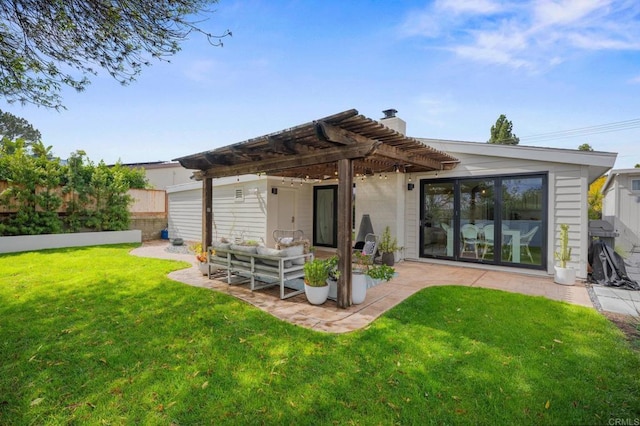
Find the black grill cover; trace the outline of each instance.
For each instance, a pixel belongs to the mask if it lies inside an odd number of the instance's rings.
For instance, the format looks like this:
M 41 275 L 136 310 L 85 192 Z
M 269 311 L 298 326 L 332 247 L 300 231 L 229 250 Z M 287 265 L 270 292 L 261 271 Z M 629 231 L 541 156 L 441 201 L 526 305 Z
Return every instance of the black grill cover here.
M 589 250 L 588 259 L 592 269 L 590 277 L 590 281 L 606 286 L 616 287 L 629 290 L 640 290 L 640 285 L 635 281 L 630 279 L 627 274 L 622 257 L 611 248 L 610 246 L 599 240 L 592 240 Z

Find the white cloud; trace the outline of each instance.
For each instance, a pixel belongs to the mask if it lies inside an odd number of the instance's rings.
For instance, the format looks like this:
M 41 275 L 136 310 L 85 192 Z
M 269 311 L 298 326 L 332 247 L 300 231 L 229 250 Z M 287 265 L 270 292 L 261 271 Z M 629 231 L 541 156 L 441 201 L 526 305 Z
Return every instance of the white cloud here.
M 549 0 L 545 0 L 533 3 L 533 12 L 535 17 L 536 25 L 547 26 L 576 24 L 580 25 L 586 17 L 592 14 L 605 15 L 611 1 L 607 0 L 563 0 L 559 1 Z
M 503 10 L 503 5 L 498 2 L 487 0 L 441 0 L 436 2 L 435 6 L 436 8 L 444 11 L 449 10 L 457 14 L 489 14 Z
M 640 13 L 640 4 L 633 0 L 543 0 L 535 1 L 447 0 L 439 0 L 423 10 L 411 13 L 405 20 L 401 27 L 403 35 L 424 37 L 430 47 L 449 50 L 464 58 L 479 62 L 536 70 L 551 67 L 582 51 L 605 50 L 640 51 L 640 21 L 636 18 Z

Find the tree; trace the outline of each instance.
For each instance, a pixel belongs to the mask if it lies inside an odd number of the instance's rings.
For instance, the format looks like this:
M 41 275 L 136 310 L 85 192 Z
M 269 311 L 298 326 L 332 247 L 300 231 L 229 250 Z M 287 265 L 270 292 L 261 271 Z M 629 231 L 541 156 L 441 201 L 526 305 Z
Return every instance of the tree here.
M 41 133 L 31 125 L 26 119 L 12 115 L 13 114 L 0 110 L 0 138 L 4 139 L 5 138 L 10 141 L 14 141 L 19 138 L 23 139 L 28 143 L 39 141 L 41 140 Z
M 221 39 L 231 34 L 228 30 L 221 35 L 210 34 L 197 26 L 198 22 L 191 20 L 195 16 L 211 13 L 206 7 L 218 0 L 15 0 L 0 2 L 0 93 L 9 102 L 30 103 L 56 109 L 62 108 L 60 93 L 63 86 L 68 86 L 82 92 L 90 82 L 88 76 L 97 75 L 98 69 L 103 69 L 122 84 L 128 84 L 140 74 L 142 67 L 150 65 L 150 59 L 166 60 L 180 50 L 180 45 L 192 32 L 201 33 L 213 46 L 222 46 Z
M 585 144 L 581 144 L 578 148 L 578 150 L 585 151 L 594 151 L 594 149 L 587 143 L 583 143 Z
M 607 179 L 607 175 L 603 175 L 597 179 L 589 186 L 588 195 L 588 216 L 590 220 L 596 220 L 601 219 L 602 213 L 602 202 L 603 196 L 601 191 L 603 186 Z
M 506 116 L 502 113 L 497 120 L 495 125 L 490 128 L 491 135 L 488 143 L 494 144 L 515 145 L 519 144 L 519 139 L 512 131 L 513 126 L 511 121 L 507 120 Z

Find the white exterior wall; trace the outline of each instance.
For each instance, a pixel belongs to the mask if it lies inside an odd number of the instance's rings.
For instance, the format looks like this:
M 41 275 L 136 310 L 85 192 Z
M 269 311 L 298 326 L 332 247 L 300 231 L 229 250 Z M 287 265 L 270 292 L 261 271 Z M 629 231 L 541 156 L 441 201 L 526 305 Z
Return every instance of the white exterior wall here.
M 640 191 L 632 191 L 632 180 L 640 180 L 640 168 L 637 172 L 633 170 L 625 172 L 613 170 L 611 178 L 612 180 L 603 195 L 603 218 L 613 224 L 615 230 L 620 234 L 616 239 L 616 245 L 628 252 L 637 251 L 640 246 Z
M 519 158 L 506 159 L 497 157 L 458 153 L 444 145 L 438 149 L 446 150 L 462 161 L 454 170 L 438 172 L 437 178 L 479 177 L 484 176 L 548 172 L 549 200 L 548 198 L 547 273 L 552 274 L 555 262 L 553 254 L 557 247 L 559 224 L 566 223 L 570 225 L 570 245 L 574 254 L 569 266 L 576 268 L 578 278 L 586 278 L 587 270 L 588 231 L 587 208 L 588 171 L 586 167 L 580 165 L 535 161 Z M 419 237 L 420 199 L 420 179 L 436 179 L 435 171 L 427 174 L 412 175 L 412 180 L 415 185 L 414 191 L 407 191 L 408 175 L 404 175 L 405 181 L 402 189 L 406 195 L 405 230 L 405 255 L 407 259 L 419 260 Z
M 202 236 L 202 182 L 194 183 L 172 187 L 167 189 L 168 203 L 168 221 L 169 239 L 180 238 L 186 241 L 196 242 L 201 240 Z
M 242 177 L 239 182 L 228 183 L 220 179 L 214 179 L 213 186 L 213 239 L 224 237 L 233 241 L 239 239 L 263 241 L 266 245 L 271 238 L 267 236 L 267 178 L 245 181 Z
M 171 164 L 163 164 L 155 166 L 151 165 L 145 168 L 145 174 L 149 182 L 154 189 L 166 189 L 167 187 L 194 182 L 189 178 L 193 175 L 193 170 L 185 169 L 178 163 Z
M 378 175 L 364 179 L 355 179 L 356 188 L 355 193 L 355 218 L 354 229 L 357 234 L 363 214 L 369 214 L 375 235 L 381 236 L 386 226 L 390 227 L 391 236 L 396 238 L 399 246 L 404 248 L 407 235 L 405 227 L 405 197 L 406 187 L 403 174 L 387 173 L 387 179 L 380 179 Z M 399 259 L 403 258 L 403 251 L 397 254 Z
M 576 269 L 576 275 L 580 278 L 587 278 L 587 257 L 589 241 L 588 236 L 588 186 L 586 172 L 580 166 L 564 165 L 557 165 L 551 167 L 552 171 L 549 175 L 549 223 L 548 230 L 547 271 L 552 274 L 555 263 L 554 254 L 560 248 L 558 239 L 561 224 L 569 224 L 569 246 L 572 250 L 572 260 L 566 265 Z
M 270 177 L 260 177 L 253 175 L 238 176 L 213 180 L 213 239 L 224 237 L 233 240 L 241 238 L 262 241 L 268 246 L 274 247 L 273 232 L 277 227 L 279 212 L 278 194 L 272 194 L 272 188 L 278 188 L 280 195 L 282 190 L 295 192 L 295 201 L 294 212 L 296 229 L 301 229 L 309 240 L 312 241 L 313 195 L 311 183 L 300 184 L 297 180 L 292 187 L 289 180 L 283 184 L 281 179 Z M 200 241 L 202 237 L 202 182 L 193 182 L 188 184 L 171 187 L 167 190 L 169 207 L 169 238 L 180 237 L 187 241 Z
M 274 230 L 278 229 L 278 218 L 282 215 L 289 215 L 292 209 L 288 206 L 281 206 L 283 192 L 288 192 L 294 194 L 295 201 L 292 214 L 295 218 L 295 223 L 288 228 L 293 228 L 304 231 L 305 238 L 312 242 L 313 198 L 313 187 L 311 183 L 305 182 L 301 185 L 299 180 L 294 181 L 294 185 L 291 185 L 291 179 L 285 179 L 284 184 L 281 178 L 277 178 L 273 177 L 268 180 L 267 196 L 269 208 L 267 219 L 267 245 L 271 247 L 276 244 L 272 237 Z M 278 194 L 272 194 L 274 188 L 278 190 Z

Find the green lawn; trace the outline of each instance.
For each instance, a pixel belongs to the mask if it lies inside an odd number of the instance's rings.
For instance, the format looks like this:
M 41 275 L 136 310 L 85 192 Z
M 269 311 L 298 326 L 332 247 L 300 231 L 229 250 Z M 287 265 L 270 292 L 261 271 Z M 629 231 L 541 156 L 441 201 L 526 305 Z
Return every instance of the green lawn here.
M 629 347 L 619 330 L 593 310 L 543 299 L 491 290 L 451 286 L 424 289 L 363 330 L 345 335 L 322 334 L 282 322 L 259 310 L 227 295 L 167 280 L 166 273 L 186 265 L 174 262 L 128 256 L 129 245 L 48 251 L 0 256 L 0 424 L 142 424 L 149 425 L 238 424 L 606 424 L 640 419 L 640 355 Z

